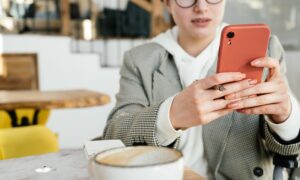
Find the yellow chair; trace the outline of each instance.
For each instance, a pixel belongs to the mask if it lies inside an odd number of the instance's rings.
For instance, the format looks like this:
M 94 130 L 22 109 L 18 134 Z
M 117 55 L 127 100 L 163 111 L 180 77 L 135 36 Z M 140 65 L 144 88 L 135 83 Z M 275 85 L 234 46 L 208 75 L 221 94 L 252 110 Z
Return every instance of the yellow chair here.
M 13 128 L 8 128 L 0 129 L 0 160 L 12 158 L 16 158 L 26 156 L 42 154 L 53 152 L 57 152 L 59 149 L 58 141 L 57 140 L 57 136 L 46 127 L 42 125 L 35 125 L 33 126 L 29 126 Z
M 58 139 L 56 135 L 45 126 L 47 122 L 50 112 L 49 110 L 40 110 L 36 117 L 39 121 L 35 122 L 39 125 L 32 125 L 34 118 L 35 110 L 31 109 L 16 109 L 15 112 L 17 120 L 17 124 L 19 125 L 23 123 L 22 120 L 27 119 L 29 125 L 23 126 L 13 127 L 12 123 L 12 119 L 6 111 L 0 111 L 0 160 L 12 158 L 16 158 L 26 156 L 43 154 L 47 153 L 56 152 L 59 150 Z
M 57 152 L 59 149 L 57 136 L 45 126 L 50 114 L 50 110 L 40 110 L 38 111 L 34 109 L 17 109 L 9 111 L 0 110 L 0 160 L 4 159 L 21 157 L 24 156 L 35 155 L 53 152 Z M 5 70 L 5 72 L 0 80 L 0 90 L 39 90 L 38 75 L 37 54 L 0 54 L 0 59 Z
M 50 115 L 50 110 L 40 110 L 37 116 L 37 120 L 36 124 L 34 124 L 34 116 L 35 110 L 33 109 L 17 109 L 13 111 L 16 113 L 17 119 L 17 124 L 21 126 L 22 122 L 22 119 L 27 118 L 29 122 L 29 125 L 47 125 L 46 124 Z M 7 111 L 0 110 L 0 131 L 2 127 L 3 128 L 13 128 L 12 121 L 12 120 Z

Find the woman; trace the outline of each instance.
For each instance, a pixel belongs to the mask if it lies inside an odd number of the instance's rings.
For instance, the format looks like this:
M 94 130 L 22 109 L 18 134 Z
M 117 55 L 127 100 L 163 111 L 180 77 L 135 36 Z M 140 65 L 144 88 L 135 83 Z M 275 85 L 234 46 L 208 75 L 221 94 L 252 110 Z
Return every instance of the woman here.
M 226 0 L 163 0 L 165 5 L 172 16 L 177 26 L 154 38 L 152 42 L 127 51 L 121 71 L 120 90 L 116 97 L 118 102 L 110 115 L 104 133 L 104 139 L 121 139 L 127 146 L 138 145 L 166 146 L 177 148 L 183 152 L 186 164 L 208 179 L 253 179 L 257 178 L 270 179 L 273 171 L 272 160 L 273 152 L 286 155 L 299 154 L 300 150 L 299 136 L 300 114 L 299 106 L 296 100 L 289 91 L 285 76 L 285 65 L 282 46 L 274 35 L 270 39 L 267 58 L 252 60 L 251 65 L 257 67 L 265 67 L 270 69 L 267 81 L 258 84 L 255 80 L 247 79 L 244 74 L 239 72 L 215 74 L 215 70 L 221 30 L 225 26 L 222 22 Z M 223 89 L 219 90 L 213 89 L 217 85 L 223 85 Z

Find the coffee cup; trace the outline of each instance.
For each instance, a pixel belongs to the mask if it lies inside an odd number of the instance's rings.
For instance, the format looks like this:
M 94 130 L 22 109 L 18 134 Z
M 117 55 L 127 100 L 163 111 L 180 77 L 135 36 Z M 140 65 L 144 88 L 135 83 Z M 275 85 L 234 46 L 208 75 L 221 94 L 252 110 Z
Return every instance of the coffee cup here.
M 98 153 L 90 160 L 89 167 L 89 172 L 93 180 L 120 180 L 124 179 L 133 180 L 182 180 L 184 171 L 184 165 L 182 153 L 174 149 L 167 148 L 163 147 L 143 146 L 134 146 L 130 147 L 125 147 L 109 149 Z

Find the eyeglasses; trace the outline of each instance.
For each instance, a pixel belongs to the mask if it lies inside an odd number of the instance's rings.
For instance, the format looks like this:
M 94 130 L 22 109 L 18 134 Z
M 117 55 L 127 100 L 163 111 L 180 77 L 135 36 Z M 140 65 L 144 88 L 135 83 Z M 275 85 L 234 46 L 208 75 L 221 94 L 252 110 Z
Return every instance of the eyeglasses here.
M 197 3 L 198 0 L 175 0 L 178 6 L 180 6 L 182 8 L 189 8 L 193 6 Z M 223 1 L 221 0 L 204 0 L 209 4 L 217 4 L 219 3 Z

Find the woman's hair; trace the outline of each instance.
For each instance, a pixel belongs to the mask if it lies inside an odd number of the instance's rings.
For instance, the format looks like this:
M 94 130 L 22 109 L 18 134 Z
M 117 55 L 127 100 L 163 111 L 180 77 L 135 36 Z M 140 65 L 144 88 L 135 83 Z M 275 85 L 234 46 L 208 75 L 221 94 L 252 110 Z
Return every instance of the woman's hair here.
M 176 26 L 176 24 L 171 14 L 169 15 L 170 17 L 170 27 L 172 27 Z

